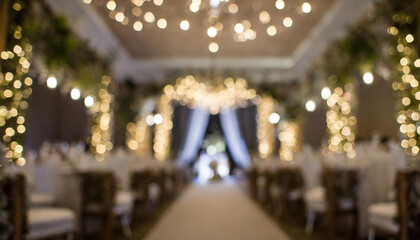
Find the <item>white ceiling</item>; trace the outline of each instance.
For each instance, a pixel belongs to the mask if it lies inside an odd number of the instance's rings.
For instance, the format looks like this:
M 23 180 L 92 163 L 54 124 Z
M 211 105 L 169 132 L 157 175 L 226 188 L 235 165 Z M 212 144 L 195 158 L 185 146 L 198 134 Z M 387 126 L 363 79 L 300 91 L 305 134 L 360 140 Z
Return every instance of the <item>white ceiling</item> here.
M 373 4 L 373 0 L 336 0 L 328 10 L 323 13 L 316 25 L 305 32 L 297 32 L 295 38 L 303 37 L 289 53 L 276 55 L 276 51 L 271 55 L 258 56 L 257 51 L 248 56 L 238 56 L 232 53 L 219 54 L 198 54 L 186 56 L 177 52 L 165 55 L 160 53 L 150 57 L 139 54 L 129 54 L 130 49 L 125 39 L 136 32 L 126 26 L 119 25 L 127 30 L 116 28 L 112 20 L 103 17 L 103 13 L 94 7 L 85 4 L 80 0 L 47 0 L 52 8 L 57 12 L 65 15 L 76 34 L 88 41 L 90 45 L 102 55 L 112 57 L 114 78 L 119 82 L 129 78 L 135 81 L 144 83 L 153 81 L 166 80 L 170 77 L 176 77 L 172 73 L 186 71 L 205 71 L 211 69 L 215 72 L 246 75 L 251 81 L 258 82 L 264 81 L 271 82 L 289 81 L 296 79 L 302 79 L 308 69 L 326 48 L 331 41 L 345 34 L 347 26 L 359 19 Z M 263 46 L 268 46 L 267 53 L 274 46 L 263 42 Z M 288 41 L 282 43 L 282 47 L 287 47 Z M 152 43 L 153 39 L 145 39 L 143 40 Z M 152 51 L 155 46 L 151 45 Z

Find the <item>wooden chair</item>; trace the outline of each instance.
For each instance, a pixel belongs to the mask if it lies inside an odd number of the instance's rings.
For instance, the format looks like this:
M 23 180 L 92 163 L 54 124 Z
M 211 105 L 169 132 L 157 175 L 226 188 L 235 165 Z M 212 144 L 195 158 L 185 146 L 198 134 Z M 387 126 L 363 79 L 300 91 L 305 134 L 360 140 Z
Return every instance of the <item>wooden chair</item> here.
M 303 201 L 303 179 L 300 170 L 297 168 L 281 168 L 276 172 L 278 184 L 280 188 L 278 207 L 280 211 L 280 217 L 289 216 L 293 213 L 298 213 L 293 216 L 296 220 L 296 217 L 303 219 L 304 212 Z
M 24 235 L 28 232 L 27 226 L 26 207 L 27 209 L 25 198 L 25 180 L 24 175 L 20 174 L 13 176 L 6 176 L 0 179 L 0 185 L 1 189 L 0 196 L 4 202 L 2 202 L 3 206 L 1 206 L 0 211 L 4 211 L 7 217 L 7 221 L 4 226 L 0 226 L 4 232 L 0 232 L 8 239 L 13 240 L 19 240 L 24 239 Z
M 145 169 L 143 170 L 133 171 L 131 174 L 131 191 L 133 192 L 134 196 L 134 213 L 136 218 L 141 216 L 146 212 L 149 196 L 149 185 L 151 181 L 151 172 Z
M 399 172 L 397 176 L 398 180 L 397 186 L 398 196 L 398 211 L 399 211 L 397 219 L 400 225 L 399 239 L 403 240 L 407 240 L 420 239 L 420 171 L 416 170 L 418 171 Z
M 376 230 L 380 230 L 384 233 L 391 235 L 398 236 L 398 239 L 404 240 L 413 239 L 420 239 L 420 171 L 416 171 L 402 171 L 397 173 L 396 181 L 397 199 L 393 202 L 378 203 L 372 204 L 369 208 L 369 223 L 370 227 L 369 232 L 369 240 L 375 240 Z
M 270 169 L 266 169 L 262 172 L 262 176 L 265 180 L 263 195 L 263 196 L 262 200 L 264 205 L 266 205 L 269 209 L 273 209 L 273 204 L 274 206 L 272 194 L 272 189 L 274 186 L 274 174 Z
M 353 218 L 353 226 L 351 232 L 348 236 L 352 239 L 358 239 L 358 196 L 359 176 L 357 170 L 339 169 L 326 169 L 325 177 L 327 204 L 327 233 L 328 239 L 336 239 L 337 226 L 338 218 L 344 215 L 351 215 Z
M 8 176 L 3 179 L 1 184 L 2 192 L 6 197 L 6 209 L 10 224 L 10 232 L 7 233 L 7 239 L 18 240 L 25 239 L 29 240 L 66 235 L 67 239 L 73 239 L 73 236 L 75 228 L 75 214 L 69 209 L 53 207 L 41 207 L 28 209 L 26 203 L 27 203 L 25 191 L 25 179 L 23 175 L 19 174 L 14 176 Z
M 246 173 L 247 177 L 247 179 L 248 189 L 251 196 L 255 199 L 257 198 L 258 191 L 257 186 L 257 170 L 253 167 L 249 169 L 248 169 Z
M 114 215 L 113 210 L 115 205 L 116 189 L 116 181 L 112 172 L 86 172 L 80 174 L 81 180 L 81 191 L 82 195 L 81 208 L 81 235 L 82 239 L 94 239 L 88 234 L 87 223 L 90 218 L 99 219 L 102 223 L 98 239 L 105 240 L 112 240 L 114 233 Z

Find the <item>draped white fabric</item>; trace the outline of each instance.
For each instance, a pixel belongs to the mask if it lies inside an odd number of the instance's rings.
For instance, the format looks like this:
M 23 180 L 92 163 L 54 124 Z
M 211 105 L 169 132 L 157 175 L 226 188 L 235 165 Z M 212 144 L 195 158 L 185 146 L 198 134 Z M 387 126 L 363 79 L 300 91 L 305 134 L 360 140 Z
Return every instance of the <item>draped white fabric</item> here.
M 225 137 L 225 140 L 233 159 L 239 166 L 244 167 L 248 167 L 250 164 L 250 157 L 248 152 L 247 147 L 241 136 L 239 125 L 235 109 L 229 108 L 227 110 L 220 114 L 219 113 L 222 130 Z
M 183 148 L 179 154 L 179 160 L 181 165 L 190 163 L 190 162 L 194 161 L 195 157 L 199 150 L 205 136 L 205 133 L 208 125 L 210 112 L 206 109 L 201 107 L 196 107 L 198 108 L 193 109 L 188 121 L 187 134 L 185 139 Z

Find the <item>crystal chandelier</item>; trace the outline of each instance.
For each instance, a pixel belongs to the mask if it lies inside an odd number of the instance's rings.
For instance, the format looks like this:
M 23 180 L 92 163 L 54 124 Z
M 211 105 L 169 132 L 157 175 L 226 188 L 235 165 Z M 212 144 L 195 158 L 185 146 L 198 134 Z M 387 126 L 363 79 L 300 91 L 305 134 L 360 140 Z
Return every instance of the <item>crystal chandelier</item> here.
M 281 26 L 272 24 L 272 16 L 279 15 L 281 11 L 288 9 L 297 10 L 298 13 L 307 14 L 311 12 L 312 8 L 311 4 L 307 2 L 280 0 L 268 0 L 271 6 L 270 9 L 262 10 L 253 8 L 253 12 L 257 17 L 257 21 L 252 22 L 248 19 L 240 20 L 238 15 L 242 8 L 236 0 L 187 0 L 185 5 L 192 14 L 205 13 L 206 19 L 196 22 L 204 24 L 203 28 L 210 40 L 208 48 L 210 52 L 215 53 L 219 51 L 219 43 L 215 39 L 224 32 L 233 36 L 233 40 L 238 43 L 255 40 L 258 32 L 254 29 L 261 24 L 267 35 L 273 37 L 279 32 L 279 28 L 287 29 L 293 27 L 293 19 L 289 16 L 284 16 L 282 20 Z M 109 11 L 109 17 L 123 25 L 131 25 L 134 30 L 139 32 L 142 31 L 144 24 L 155 26 L 159 29 L 168 29 L 168 19 L 180 22 L 170 26 L 176 26 L 183 31 L 189 31 L 191 22 L 184 16 L 175 16 L 165 9 L 164 0 L 130 0 L 129 5 L 119 2 L 117 5 L 117 0 L 107 0 L 106 7 Z M 235 22 L 232 28 L 223 27 L 228 22 Z M 87 4 L 91 4 L 93 0 L 81 0 Z M 155 12 L 150 11 L 150 5 L 154 5 Z M 167 14 L 167 16 L 158 18 L 157 15 L 161 16 Z M 260 1 L 250 1 L 255 3 Z M 147 12 L 143 9 L 149 9 Z

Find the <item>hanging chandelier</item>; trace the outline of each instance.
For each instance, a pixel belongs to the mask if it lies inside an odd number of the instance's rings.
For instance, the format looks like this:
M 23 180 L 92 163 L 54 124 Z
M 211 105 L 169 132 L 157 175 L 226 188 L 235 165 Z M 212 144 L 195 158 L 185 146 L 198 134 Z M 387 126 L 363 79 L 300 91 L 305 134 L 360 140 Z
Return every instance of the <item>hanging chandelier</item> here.
M 309 2 L 285 0 L 266 0 L 265 3 L 269 2 L 267 9 L 258 9 L 257 4 L 262 5 L 262 1 L 250 1 L 252 3 L 252 13 L 246 12 L 247 19 L 240 19 L 239 14 L 242 8 L 238 1 L 232 0 L 186 0 L 185 9 L 190 12 L 205 17 L 202 21 L 192 22 L 188 18 L 186 13 L 184 16 L 175 15 L 165 8 L 164 0 L 132 0 L 127 4 L 122 1 L 112 0 L 108 0 L 105 5 L 108 10 L 108 14 L 110 18 L 126 26 L 132 26 L 133 30 L 138 32 L 142 31 L 145 24 L 157 27 L 157 29 L 178 28 L 182 31 L 188 31 L 190 28 L 190 24 L 203 24 L 203 29 L 206 33 L 209 39 L 208 50 L 213 53 L 218 52 L 220 43 L 216 40 L 218 35 L 225 34 L 231 34 L 234 41 L 238 43 L 255 40 L 257 36 L 256 28 L 261 29 L 265 29 L 266 34 L 271 37 L 276 36 L 281 30 L 293 27 L 293 20 L 291 16 L 281 14 L 285 10 L 293 10 L 300 14 L 309 14 L 313 8 Z M 282 16 L 281 24 L 275 24 L 272 20 L 272 16 Z M 98 1 L 98 4 L 105 3 L 100 0 L 82 0 L 85 4 L 90 4 L 94 1 Z M 228 28 L 224 26 L 234 22 L 233 27 Z M 168 18 L 177 23 L 169 25 Z M 153 5 L 153 11 L 150 10 Z M 255 15 L 255 19 L 251 20 Z

